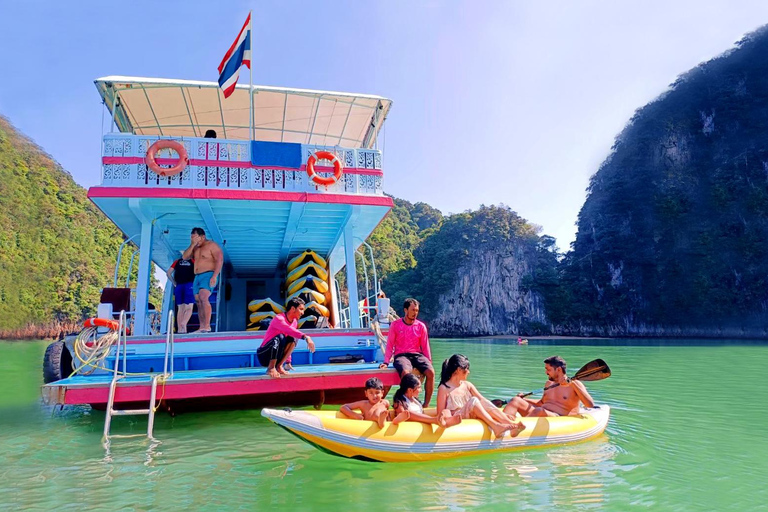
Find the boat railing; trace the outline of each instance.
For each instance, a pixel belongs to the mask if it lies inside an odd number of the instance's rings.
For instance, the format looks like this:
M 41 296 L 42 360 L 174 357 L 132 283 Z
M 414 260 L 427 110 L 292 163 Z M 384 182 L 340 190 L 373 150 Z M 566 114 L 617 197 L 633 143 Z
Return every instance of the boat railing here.
M 252 159 L 252 146 L 250 141 L 221 139 L 144 136 L 121 133 L 104 135 L 102 149 L 102 186 L 169 188 L 260 190 L 294 192 L 366 195 L 383 195 L 382 182 L 382 152 L 377 150 L 301 144 L 301 161 L 298 167 L 259 164 L 260 159 Z M 160 138 L 178 140 L 188 152 L 189 164 L 180 173 L 169 177 L 161 176 L 148 169 L 144 161 L 149 147 Z M 344 168 L 342 179 L 330 186 L 319 186 L 309 179 L 306 170 L 306 162 L 310 155 L 320 150 L 331 152 L 339 158 Z M 178 158 L 175 152 L 165 149 L 158 151 L 158 160 L 161 165 L 174 164 Z M 331 176 L 334 168 L 317 166 L 316 171 L 322 176 Z
M 163 374 L 166 379 L 172 377 L 174 373 L 174 331 L 173 327 L 174 323 L 174 312 L 172 310 L 168 312 L 168 331 L 166 335 L 166 340 L 163 371 Z M 168 371 L 170 362 L 170 372 Z
M 127 344 L 126 340 L 128 327 L 127 322 L 126 311 L 121 311 L 119 317 L 118 335 L 115 350 L 115 362 L 113 366 L 113 384 L 119 377 L 119 373 L 122 378 L 126 375 L 127 353 Z M 119 360 L 122 352 L 123 360 L 123 369 L 121 373 L 119 370 Z
M 118 283 L 119 273 L 120 264 L 122 256 L 122 252 L 125 246 L 138 236 L 140 235 L 138 233 L 128 238 L 122 242 L 118 250 L 117 259 L 114 274 L 113 287 L 117 287 Z
M 359 323 L 362 328 L 366 328 L 370 327 L 371 319 L 377 315 L 377 301 L 381 294 L 381 289 L 376 268 L 374 255 L 372 247 L 366 241 L 361 241 L 362 246 L 366 246 L 368 253 L 368 257 L 370 261 L 370 273 L 366 255 L 359 249 L 356 250 L 356 254 L 361 260 L 364 285 L 365 285 L 363 299 L 359 301 L 358 307 L 359 313 Z M 334 277 L 334 284 L 337 289 L 336 295 L 339 299 L 339 317 L 340 327 L 345 328 L 350 328 L 351 324 L 349 307 L 341 307 L 341 295 L 338 282 Z

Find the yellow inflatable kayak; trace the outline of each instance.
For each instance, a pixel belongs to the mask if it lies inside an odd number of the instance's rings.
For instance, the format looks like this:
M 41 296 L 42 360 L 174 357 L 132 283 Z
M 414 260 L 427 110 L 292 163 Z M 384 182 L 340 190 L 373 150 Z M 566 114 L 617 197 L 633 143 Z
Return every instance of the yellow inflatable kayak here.
M 249 317 L 250 323 L 257 323 L 261 321 L 266 319 L 270 320 L 274 318 L 278 313 L 271 311 L 261 312 L 251 313 Z
M 312 261 L 318 265 L 323 268 L 327 268 L 327 263 L 325 259 L 313 251 L 309 250 L 305 250 L 305 251 L 290 260 L 287 265 L 287 272 L 291 273 L 290 272 L 296 268 L 308 262 Z
M 601 405 L 594 408 L 582 410 L 579 416 L 536 418 L 521 418 L 526 427 L 516 438 L 507 434 L 497 439 L 487 426 L 478 420 L 464 420 L 461 424 L 447 428 L 416 422 L 408 421 L 395 426 L 388 422 L 380 429 L 375 422 L 349 419 L 337 411 L 289 410 L 263 409 L 261 415 L 320 449 L 336 455 L 365 460 L 388 462 L 424 461 L 512 451 L 584 441 L 601 435 L 607 426 L 610 414 L 610 406 Z
M 315 301 L 311 301 L 306 303 L 305 310 L 305 314 L 308 314 L 318 316 L 328 317 L 330 312 L 325 306 Z
M 324 294 L 312 289 L 308 288 L 303 288 L 291 294 L 288 298 L 289 300 L 295 297 L 299 297 L 305 300 L 305 303 L 311 302 L 315 302 L 319 304 L 324 304 L 326 299 Z
M 303 288 L 310 288 L 324 294 L 328 291 L 329 287 L 327 282 L 313 276 L 306 276 L 308 277 L 300 278 L 287 287 L 287 294 L 290 295 Z
M 275 313 L 281 313 L 285 311 L 284 307 L 280 304 L 274 301 L 270 298 L 266 298 L 264 299 L 257 299 L 253 300 L 248 304 L 248 308 L 250 312 L 264 312 L 271 311 Z
M 328 273 L 326 269 L 318 265 L 312 261 L 307 263 L 296 268 L 287 275 L 286 280 L 286 285 L 290 287 L 290 284 L 303 277 L 310 276 L 318 277 L 320 279 L 324 281 L 328 279 Z
M 308 329 L 315 328 L 317 323 L 318 317 L 314 315 L 309 315 L 301 318 L 298 322 L 298 328 L 306 328 Z

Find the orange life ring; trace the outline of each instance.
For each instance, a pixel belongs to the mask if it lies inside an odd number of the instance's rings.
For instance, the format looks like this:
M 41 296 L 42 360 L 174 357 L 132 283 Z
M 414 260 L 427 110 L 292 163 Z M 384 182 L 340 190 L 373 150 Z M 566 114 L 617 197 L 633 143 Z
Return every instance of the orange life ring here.
M 343 172 L 343 168 L 341 162 L 337 156 L 327 151 L 318 151 L 309 156 L 307 163 L 307 174 L 311 180 L 318 184 L 327 186 L 335 184 L 341 177 Z M 334 173 L 332 177 L 321 177 L 316 173 L 314 168 L 315 164 L 319 160 L 329 160 L 333 163 Z
M 112 320 L 100 318 L 91 318 L 84 321 L 83 325 L 85 328 L 98 327 L 102 327 L 110 329 L 116 332 L 119 328 L 119 322 Z
M 177 141 L 166 139 L 160 139 L 151 145 L 148 150 L 145 159 L 145 163 L 150 170 L 161 176 L 172 176 L 179 173 L 188 165 L 189 161 L 188 155 L 183 145 Z M 169 168 L 163 168 L 159 166 L 156 160 L 156 153 L 162 149 L 171 149 L 177 152 L 179 156 L 179 161 L 173 166 Z

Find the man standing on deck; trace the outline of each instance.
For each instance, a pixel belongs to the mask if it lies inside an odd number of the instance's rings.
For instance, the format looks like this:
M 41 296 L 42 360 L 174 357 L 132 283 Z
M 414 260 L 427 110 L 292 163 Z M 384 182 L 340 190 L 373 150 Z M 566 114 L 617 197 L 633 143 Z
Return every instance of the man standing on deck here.
M 536 401 L 525 398 L 520 394 L 512 399 L 502 411 L 514 420 L 517 413 L 524 417 L 566 416 L 579 414 L 579 408 L 580 402 L 589 408 L 594 407 L 594 401 L 582 382 L 568 378 L 566 374 L 566 362 L 559 356 L 553 356 L 544 360 L 546 374 L 549 382 L 545 385 L 543 396 L 541 400 Z
M 187 324 L 193 312 L 193 308 L 196 301 L 194 295 L 193 289 L 194 273 L 194 260 L 187 260 L 180 258 L 174 261 L 167 273 L 168 281 L 174 285 L 174 294 L 176 305 L 178 310 L 177 317 L 177 333 L 187 333 Z
M 295 296 L 286 303 L 286 311 L 275 316 L 268 326 L 263 342 L 256 354 L 260 364 L 267 367 L 267 373 L 270 377 L 277 378 L 287 373 L 283 365 L 290 356 L 296 345 L 297 338 L 306 340 L 310 352 L 315 352 L 315 345 L 312 339 L 297 329 L 298 320 L 302 317 L 305 309 L 305 301 Z
M 426 378 L 424 407 L 428 407 L 433 393 L 435 373 L 431 362 L 432 360 L 427 328 L 425 324 L 417 319 L 419 311 L 419 302 L 415 299 L 409 298 L 404 301 L 404 318 L 399 319 L 391 324 L 387 339 L 386 354 L 380 368 L 386 368 L 391 361 L 394 353 L 394 366 L 401 378 L 405 374 L 412 373 L 415 367 Z
M 220 247 L 215 242 L 207 240 L 204 229 L 195 226 L 191 233 L 191 245 L 183 252 L 182 259 L 194 259 L 194 269 L 195 277 L 193 283 L 193 293 L 197 303 L 200 325 L 198 332 L 202 333 L 211 332 L 211 306 L 209 300 L 210 295 L 215 288 L 223 265 L 223 253 Z

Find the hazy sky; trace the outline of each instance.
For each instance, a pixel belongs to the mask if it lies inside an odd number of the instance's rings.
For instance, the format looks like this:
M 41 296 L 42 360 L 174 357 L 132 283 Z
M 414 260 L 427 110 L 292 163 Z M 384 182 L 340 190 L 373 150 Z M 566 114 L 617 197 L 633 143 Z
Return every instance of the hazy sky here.
M 431 2 L 395 1 L 301 2 L 297 1 L 157 2 L 49 2 L 0 0 L 0 112 L 53 156 L 85 187 L 99 184 L 102 109 L 92 80 L 110 74 L 217 81 L 217 66 L 251 8 L 254 12 L 254 84 L 380 94 L 395 101 L 379 143 L 385 154 L 385 191 L 413 202 L 424 201 L 450 214 L 482 205 L 504 203 L 557 239 L 564 250 L 575 237 L 575 224 L 588 181 L 609 152 L 614 138 L 636 109 L 663 92 L 678 74 L 728 49 L 746 33 L 768 22 L 768 1 L 501 1 Z

